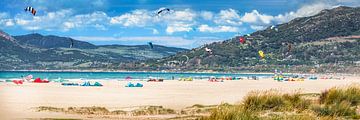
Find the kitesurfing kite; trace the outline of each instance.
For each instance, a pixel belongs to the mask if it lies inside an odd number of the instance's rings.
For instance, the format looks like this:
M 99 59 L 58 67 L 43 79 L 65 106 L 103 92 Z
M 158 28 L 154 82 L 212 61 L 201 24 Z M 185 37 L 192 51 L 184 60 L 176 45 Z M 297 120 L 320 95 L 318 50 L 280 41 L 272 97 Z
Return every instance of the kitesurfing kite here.
M 205 50 L 207 52 L 211 55 L 212 54 L 212 50 L 206 47 Z
M 74 44 L 74 43 L 73 39 L 69 39 L 71 40 L 70 48 L 72 48 Z
M 265 56 L 264 52 L 260 50 L 261 51 L 258 51 L 260 58 L 263 59 L 265 58 Z
M 181 62 L 184 64 L 187 64 L 189 60 L 189 57 L 186 55 L 181 55 L 186 58 L 186 61 Z
M 276 31 L 278 31 L 278 27 L 273 25 L 269 28 Z
M 240 37 L 239 40 L 240 43 L 244 44 L 246 42 L 244 37 Z
M 27 7 L 24 9 L 26 13 L 27 11 L 30 12 L 34 17 L 36 14 L 36 10 L 32 7 L 28 6 L 30 7 Z
M 152 49 L 153 49 L 153 45 L 152 42 L 148 42 L 149 47 Z
M 161 15 L 161 14 L 170 12 L 170 9 L 168 8 L 161 8 L 157 11 L 157 15 Z

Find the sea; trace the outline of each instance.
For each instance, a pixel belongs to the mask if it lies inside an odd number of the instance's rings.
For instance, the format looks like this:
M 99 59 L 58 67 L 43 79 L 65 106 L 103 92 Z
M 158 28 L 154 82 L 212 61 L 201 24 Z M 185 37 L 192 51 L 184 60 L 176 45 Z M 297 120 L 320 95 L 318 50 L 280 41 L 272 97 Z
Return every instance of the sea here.
M 0 71 L 0 79 L 19 79 L 29 75 L 31 75 L 35 78 L 47 79 L 51 80 L 52 79 L 70 79 L 93 80 L 123 80 L 127 78 L 145 80 L 143 79 L 154 78 L 161 78 L 167 80 L 176 80 L 180 78 L 186 78 L 191 77 L 195 79 L 207 79 L 210 77 L 214 77 L 218 78 L 225 77 L 231 77 L 242 78 L 251 77 L 255 76 L 260 78 L 273 76 L 273 74 L 261 74 L 239 73 L 200 73 L 166 72 L 56 72 L 50 71 L 52 72 L 46 71 L 47 72 L 41 71 Z

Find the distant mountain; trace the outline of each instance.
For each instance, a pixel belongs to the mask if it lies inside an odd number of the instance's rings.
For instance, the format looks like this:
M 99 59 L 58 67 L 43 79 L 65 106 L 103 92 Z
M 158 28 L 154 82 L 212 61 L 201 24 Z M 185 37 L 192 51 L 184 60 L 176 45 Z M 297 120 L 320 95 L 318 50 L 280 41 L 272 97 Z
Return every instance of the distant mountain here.
M 26 69 L 24 70 L 33 69 L 94 69 L 92 68 L 101 69 L 117 69 L 119 65 L 131 63 L 143 60 L 156 59 L 175 54 L 182 51 L 186 51 L 186 49 L 154 45 L 154 49 L 150 49 L 147 45 L 130 46 L 118 45 L 105 45 L 97 46 L 87 42 L 75 40 L 71 38 L 54 36 L 44 36 L 40 34 L 33 34 L 17 36 L 13 37 L 2 31 L 0 31 L 0 70 Z M 70 48 L 71 41 L 74 41 L 74 46 Z
M 74 45 L 73 48 L 89 49 L 96 48 L 96 46 L 87 42 L 80 41 L 67 37 L 60 37 L 51 35 L 47 36 L 44 36 L 40 34 L 27 34 L 29 35 L 14 36 L 14 37 L 20 44 L 25 45 L 32 45 L 36 47 L 43 48 L 61 48 L 59 47 L 67 48 L 71 46 L 72 40 Z
M 239 41 L 240 36 L 225 41 L 208 44 L 198 48 L 183 52 L 155 61 L 149 61 L 148 63 L 161 69 L 178 70 L 178 69 L 187 70 L 212 70 L 223 71 L 238 70 L 261 71 L 271 71 L 276 68 L 289 69 L 296 69 L 302 71 L 308 71 L 308 69 L 316 67 L 323 72 L 330 70 L 329 66 L 333 66 L 334 71 L 347 71 L 344 69 L 352 68 L 360 70 L 355 63 L 360 63 L 360 8 L 342 7 L 344 6 L 328 10 L 324 10 L 316 15 L 308 17 L 297 18 L 287 23 L 281 24 L 276 26 L 277 30 L 269 28 L 252 33 L 250 36 L 244 36 L 248 44 L 241 44 Z M 266 56 L 265 60 L 259 59 L 258 50 L 263 50 Z M 206 47 L 212 50 L 213 54 L 209 54 L 205 50 Z M 185 57 L 189 58 L 188 62 Z

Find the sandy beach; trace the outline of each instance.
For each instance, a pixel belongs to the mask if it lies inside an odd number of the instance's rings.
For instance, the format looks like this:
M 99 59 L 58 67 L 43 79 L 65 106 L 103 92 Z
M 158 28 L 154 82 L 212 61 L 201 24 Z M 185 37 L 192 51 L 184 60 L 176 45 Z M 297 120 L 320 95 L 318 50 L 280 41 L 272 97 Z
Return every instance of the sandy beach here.
M 124 109 L 139 106 L 155 105 L 176 110 L 180 110 L 184 108 L 195 104 L 210 105 L 215 105 L 223 103 L 228 103 L 233 104 L 241 101 L 244 96 L 250 91 L 275 89 L 284 92 L 292 92 L 299 91 L 305 93 L 318 93 L 326 89 L 337 86 L 341 86 L 360 83 L 359 77 L 348 76 L 344 79 L 338 80 L 333 79 L 321 80 L 310 80 L 290 82 L 278 82 L 269 78 L 257 80 L 239 80 L 219 82 L 209 82 L 205 80 L 184 81 L 166 80 L 162 82 L 131 81 L 134 83 L 139 82 L 145 86 L 141 88 L 130 88 L 124 87 L 129 81 L 116 81 L 114 80 L 100 81 L 104 86 L 100 87 L 63 86 L 59 83 L 25 83 L 22 85 L 16 85 L 12 83 L 0 83 L 0 115 L 2 119 L 46 118 L 79 118 L 83 119 L 85 116 L 71 114 L 44 112 L 36 112 L 33 108 L 41 106 L 47 106 L 63 108 L 70 107 L 89 107 L 94 106 L 105 107 L 110 110 Z M 91 119 L 91 117 L 85 117 L 87 119 Z

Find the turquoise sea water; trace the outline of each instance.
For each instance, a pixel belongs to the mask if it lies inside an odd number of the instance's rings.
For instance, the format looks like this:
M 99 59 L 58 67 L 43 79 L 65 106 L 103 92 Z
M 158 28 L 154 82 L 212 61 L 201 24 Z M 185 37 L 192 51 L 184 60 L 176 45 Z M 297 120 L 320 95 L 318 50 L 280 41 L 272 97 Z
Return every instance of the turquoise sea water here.
M 32 75 L 35 77 L 33 78 L 41 77 L 39 78 L 56 79 L 60 78 L 65 79 L 83 79 L 87 80 L 92 79 L 102 80 L 111 79 L 117 79 L 119 80 L 127 78 L 125 77 L 130 77 L 133 79 L 146 79 L 150 77 L 163 78 L 167 80 L 176 79 L 178 79 L 184 77 L 191 77 L 199 79 L 206 79 L 210 77 L 210 76 L 219 77 L 248 77 L 252 76 L 263 77 L 269 77 L 273 75 L 271 74 L 252 74 L 230 73 L 176 73 L 154 72 L 50 72 L 18 71 L 0 71 L 0 79 L 7 79 L 20 78 L 23 76 Z

